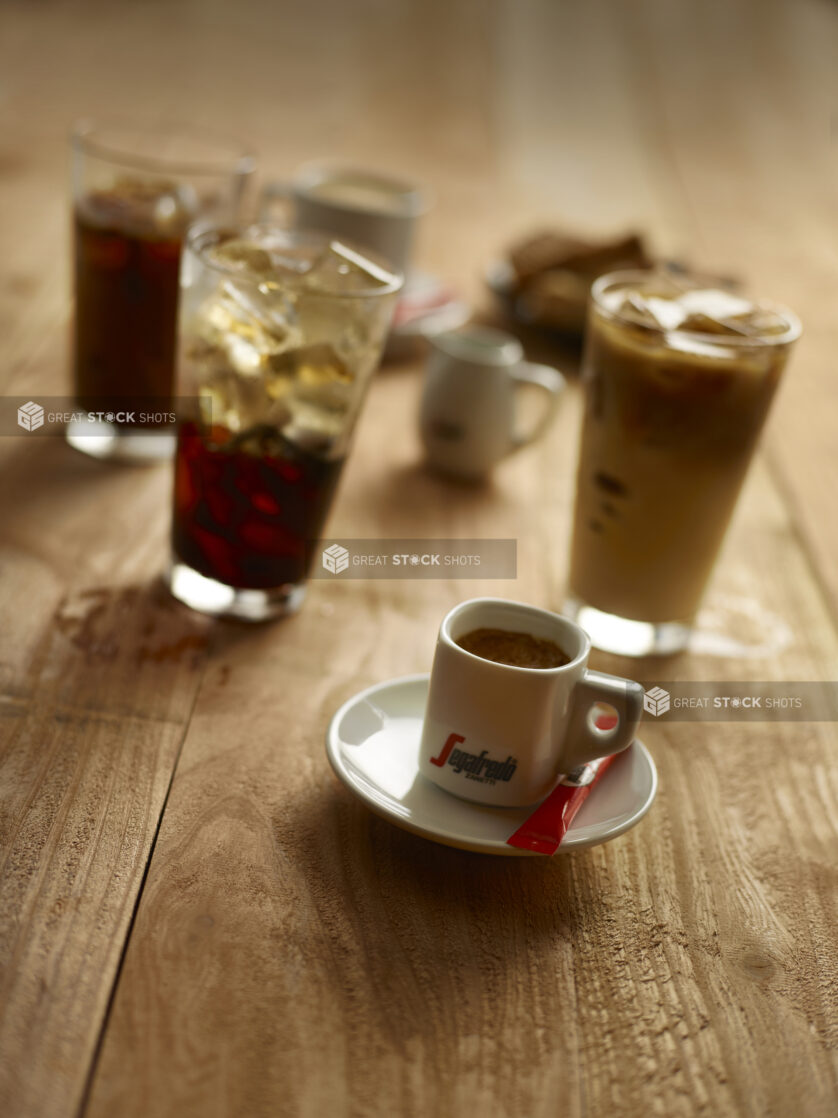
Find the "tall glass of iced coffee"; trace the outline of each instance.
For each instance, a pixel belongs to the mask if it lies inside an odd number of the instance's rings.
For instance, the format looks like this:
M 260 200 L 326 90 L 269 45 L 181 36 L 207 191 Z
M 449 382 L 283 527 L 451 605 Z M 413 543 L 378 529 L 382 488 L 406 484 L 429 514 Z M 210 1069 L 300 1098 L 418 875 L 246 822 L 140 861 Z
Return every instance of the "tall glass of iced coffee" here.
M 83 121 L 77 125 L 72 137 L 72 162 L 75 304 L 73 358 L 74 417 L 67 430 L 68 441 L 77 449 L 97 457 L 148 461 L 171 456 L 174 446 L 173 406 L 175 347 L 181 254 L 186 227 L 197 217 L 209 214 L 237 217 L 246 182 L 254 170 L 254 158 L 237 143 L 194 129 Z
M 789 310 L 655 272 L 624 272 L 604 276 L 594 285 L 589 313 L 584 370 L 586 405 L 580 453 L 567 611 L 589 632 L 596 647 L 627 655 L 674 652 L 685 645 L 779 379 L 801 326 Z

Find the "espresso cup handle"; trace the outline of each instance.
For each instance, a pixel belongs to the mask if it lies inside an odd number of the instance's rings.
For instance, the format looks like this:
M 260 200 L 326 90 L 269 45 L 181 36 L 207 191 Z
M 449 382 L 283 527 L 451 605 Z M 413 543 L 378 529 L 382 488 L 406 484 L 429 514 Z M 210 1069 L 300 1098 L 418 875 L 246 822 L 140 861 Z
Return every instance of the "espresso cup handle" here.
M 531 430 L 526 433 L 513 432 L 510 450 L 514 451 L 538 439 L 548 427 L 554 416 L 561 392 L 566 383 L 564 376 L 556 369 L 544 365 L 522 362 L 516 367 L 510 370 L 510 377 L 519 384 L 534 385 L 547 393 L 546 405 L 542 414 Z
M 601 757 L 622 751 L 632 742 L 642 718 L 644 691 L 640 684 L 624 678 L 587 669 L 575 686 L 562 754 L 562 767 L 565 772 Z M 599 729 L 594 722 L 594 705 L 605 702 L 617 710 L 617 724 L 608 730 Z
M 290 182 L 270 181 L 263 185 L 259 196 L 258 215 L 259 221 L 276 220 L 275 207 L 278 202 L 282 207 L 281 220 L 285 223 L 290 223 L 293 204 L 293 186 Z

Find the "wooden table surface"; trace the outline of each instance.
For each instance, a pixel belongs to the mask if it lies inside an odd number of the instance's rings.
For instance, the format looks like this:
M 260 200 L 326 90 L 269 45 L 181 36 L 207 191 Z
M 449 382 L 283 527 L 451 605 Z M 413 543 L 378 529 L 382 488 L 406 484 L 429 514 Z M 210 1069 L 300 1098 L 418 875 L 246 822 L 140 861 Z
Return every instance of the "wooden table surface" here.
M 428 668 L 439 618 L 456 601 L 488 591 L 556 608 L 562 603 L 579 413 L 575 386 L 545 440 L 500 468 L 487 488 L 453 488 L 422 470 L 415 427 L 422 360 L 385 367 L 375 381 L 329 527 L 334 536 L 516 537 L 517 582 L 316 581 L 298 617 L 260 628 L 214 622 L 175 605 L 159 582 L 167 551 L 170 469 L 107 466 L 77 455 L 57 439 L 4 438 L 0 452 L 0 1113 L 5 1118 L 368 1116 L 830 1115 L 838 1109 L 838 764 L 834 723 L 647 723 L 642 732 L 660 770 L 659 798 L 643 824 L 610 844 L 549 859 L 498 860 L 436 846 L 373 817 L 332 775 L 322 745 L 330 714 L 353 692 L 376 681 Z M 545 221 L 597 232 L 642 227 L 660 251 L 743 276 L 755 290 L 796 307 L 806 326 L 711 586 L 702 625 L 719 627 L 742 646 L 738 655 L 707 638 L 697 651 L 660 664 L 597 656 L 594 665 L 648 679 L 838 680 L 836 291 L 838 287 L 838 8 L 825 0 L 494 2 L 443 0 L 227 4 L 178 0 L 169 4 L 6 3 L 0 12 L 0 382 L 6 395 L 61 393 L 67 384 L 68 268 L 66 131 L 75 116 L 101 114 L 188 119 L 251 139 L 269 176 L 287 176 L 304 159 L 334 154 L 420 178 L 437 194 L 418 257 L 482 308 L 481 268 L 512 238 Z M 538 356 L 569 362 L 543 345 Z

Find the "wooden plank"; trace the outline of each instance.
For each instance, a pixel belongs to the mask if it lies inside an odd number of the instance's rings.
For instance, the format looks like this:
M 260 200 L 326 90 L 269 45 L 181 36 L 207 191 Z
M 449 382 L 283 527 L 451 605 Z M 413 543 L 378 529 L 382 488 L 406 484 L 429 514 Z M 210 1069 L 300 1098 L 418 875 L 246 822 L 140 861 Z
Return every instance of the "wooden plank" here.
M 3 706 L 2 784 L 0 788 L 0 1030 L 0 1106 L 9 1115 L 61 1115 L 74 1113 L 79 1105 L 182 734 L 178 724 L 91 714 L 83 718 L 61 707 L 43 709 L 27 718 L 21 711 Z
M 0 1004 L 0 1110 L 11 1116 L 75 1114 L 82 1095 L 200 674 L 207 626 L 167 601 L 154 586 L 82 586 L 65 591 L 51 615 L 36 611 L 31 653 L 10 686 L 0 693 Z M 17 553 L 6 575 L 41 569 L 31 556 Z M 20 577 L 17 586 L 35 591 L 38 580 Z

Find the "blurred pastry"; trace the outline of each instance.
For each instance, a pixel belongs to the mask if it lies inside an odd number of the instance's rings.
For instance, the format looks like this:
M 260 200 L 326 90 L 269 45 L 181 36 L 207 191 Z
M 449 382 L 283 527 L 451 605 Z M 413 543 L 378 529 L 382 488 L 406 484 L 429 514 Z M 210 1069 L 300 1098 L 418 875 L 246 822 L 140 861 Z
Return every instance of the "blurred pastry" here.
M 632 233 L 610 240 L 592 241 L 554 231 L 547 230 L 528 237 L 512 246 L 507 255 L 508 264 L 505 277 L 506 297 L 512 299 L 515 314 L 524 320 L 565 332 L 579 333 L 583 330 L 588 297 L 591 285 L 600 274 L 623 269 L 647 268 L 653 263 L 640 234 Z

